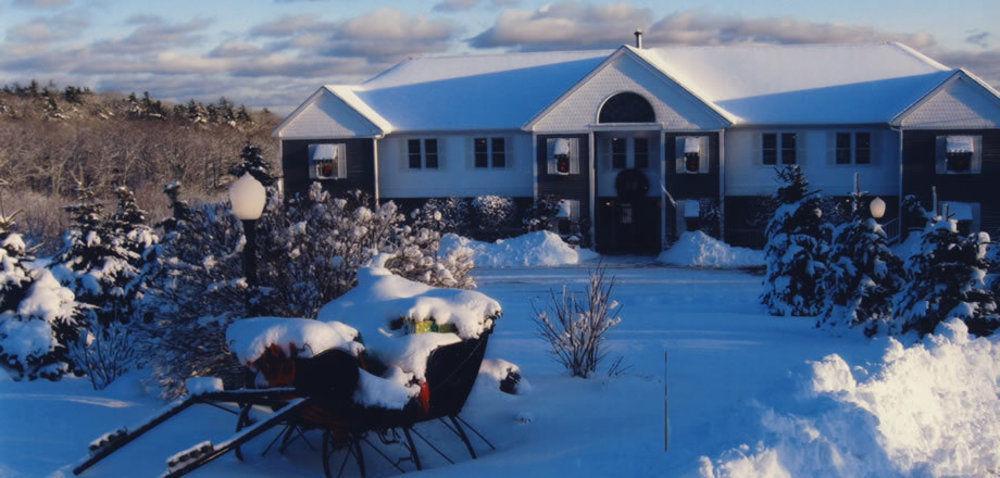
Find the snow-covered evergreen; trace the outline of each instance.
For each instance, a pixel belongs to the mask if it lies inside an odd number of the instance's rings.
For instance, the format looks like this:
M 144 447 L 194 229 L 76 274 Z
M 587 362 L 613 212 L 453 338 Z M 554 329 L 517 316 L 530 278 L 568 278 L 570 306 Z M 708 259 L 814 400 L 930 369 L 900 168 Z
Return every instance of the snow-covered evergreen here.
M 246 143 L 240 153 L 240 161 L 235 164 L 230 168 L 229 172 L 233 177 L 238 178 L 244 174 L 249 173 L 263 185 L 268 189 L 269 196 L 274 194 L 277 181 L 271 169 L 271 165 L 264 157 L 260 147 L 251 143 Z
M 983 232 L 974 233 L 966 236 L 959 233 L 955 219 L 938 216 L 924 230 L 919 251 L 912 255 L 906 265 L 910 278 L 897 298 L 895 304 L 899 331 L 904 332 L 914 331 L 921 335 L 932 333 L 939 323 L 954 317 L 966 323 L 970 332 L 980 335 L 988 335 L 1000 326 L 996 302 L 985 281 L 989 265 L 986 257 L 989 235 Z
M 13 231 L 14 224 L 13 219 L 0 213 L 0 363 L 10 376 L 17 380 L 43 378 L 55 380 L 74 369 L 73 365 L 67 356 L 67 344 L 77 340 L 77 306 L 72 292 L 58 283 L 48 270 L 42 269 L 32 269 L 28 264 L 33 260 L 21 235 Z
M 780 203 L 766 229 L 767 243 L 764 250 L 767 269 L 761 301 L 772 315 L 815 316 L 822 311 L 826 294 L 823 281 L 827 266 L 825 262 L 829 247 L 830 227 L 823 221 L 820 196 L 817 192 L 809 190 L 809 184 L 800 168 L 795 165 L 776 170 L 780 179 L 784 184 L 778 189 L 775 199 Z
M 829 253 L 828 269 L 825 284 L 828 299 L 825 310 L 817 325 L 830 327 L 845 326 L 863 326 L 866 334 L 873 335 L 884 328 L 892 319 L 892 299 L 902 285 L 902 261 L 889 249 L 887 236 L 879 224 L 868 213 L 868 198 L 863 192 L 856 192 L 849 197 L 851 216 L 848 221 L 836 227 Z
M 471 202 L 471 208 L 473 212 L 473 221 L 475 229 L 475 238 L 481 240 L 493 240 L 508 236 L 516 214 L 516 206 L 511 198 L 493 195 L 476 196 Z

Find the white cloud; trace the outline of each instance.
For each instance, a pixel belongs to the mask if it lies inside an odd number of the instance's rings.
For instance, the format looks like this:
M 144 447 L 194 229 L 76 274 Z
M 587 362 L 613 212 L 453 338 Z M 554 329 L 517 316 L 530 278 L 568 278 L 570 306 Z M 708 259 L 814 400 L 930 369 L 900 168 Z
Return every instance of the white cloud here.
M 16 6 L 23 7 L 43 9 L 63 7 L 72 3 L 72 0 L 14 0 L 13 4 Z

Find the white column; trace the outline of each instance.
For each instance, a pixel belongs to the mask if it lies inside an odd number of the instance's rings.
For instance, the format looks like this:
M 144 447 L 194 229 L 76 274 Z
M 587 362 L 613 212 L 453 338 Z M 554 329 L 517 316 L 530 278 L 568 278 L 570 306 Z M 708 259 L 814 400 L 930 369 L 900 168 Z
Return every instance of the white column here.
M 596 248 L 596 206 L 596 166 L 595 158 L 596 150 L 594 131 L 588 132 L 588 154 L 589 198 L 589 212 L 591 227 L 590 226 L 591 245 Z

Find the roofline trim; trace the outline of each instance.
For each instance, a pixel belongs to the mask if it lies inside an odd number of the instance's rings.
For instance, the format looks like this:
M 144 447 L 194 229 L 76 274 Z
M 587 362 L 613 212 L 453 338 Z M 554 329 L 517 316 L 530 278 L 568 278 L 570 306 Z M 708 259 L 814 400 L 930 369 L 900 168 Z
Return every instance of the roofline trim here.
M 387 133 L 386 129 L 360 110 L 349 101 L 345 99 L 329 86 L 325 85 L 319 88 L 294 110 L 272 130 L 272 137 L 284 139 L 281 134 L 283 129 L 285 128 L 301 114 L 304 109 L 315 101 L 319 95 L 326 92 L 332 95 L 370 124 L 376 132 L 375 135 L 380 136 Z M 370 136 L 365 135 L 360 137 Z

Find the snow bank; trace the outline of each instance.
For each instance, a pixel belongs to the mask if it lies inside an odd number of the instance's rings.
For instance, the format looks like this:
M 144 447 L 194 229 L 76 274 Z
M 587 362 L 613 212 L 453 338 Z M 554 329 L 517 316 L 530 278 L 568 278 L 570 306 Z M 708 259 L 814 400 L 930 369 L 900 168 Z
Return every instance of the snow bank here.
M 731 246 L 700 231 L 683 233 L 675 244 L 669 249 L 662 252 L 658 258 L 659 262 L 670 265 L 700 267 L 731 268 L 764 266 L 763 252 L 758 250 Z
M 453 250 L 464 247 L 472 251 L 476 266 L 494 268 L 526 266 L 556 266 L 577 264 L 595 259 L 597 254 L 587 249 L 575 249 L 566 243 L 555 233 L 548 231 L 537 231 L 493 243 L 477 241 L 453 234 L 446 234 L 441 240 L 439 256 L 446 256 Z
M 890 339 L 881 367 L 870 374 L 862 367 L 852 367 L 835 353 L 811 364 L 811 375 L 805 382 L 804 413 L 783 414 L 770 410 L 765 412 L 762 422 L 771 444 L 746 445 L 725 453 L 717 461 L 701 458 L 701 475 L 707 477 L 798 476 L 990 476 L 1000 469 L 1000 337 L 970 339 L 967 327 L 960 321 L 954 319 L 940 325 L 937 335 L 930 336 L 922 343 L 907 348 Z
M 264 317 L 256 317 L 236 321 L 229 326 L 226 333 L 228 346 L 237 356 L 242 363 L 251 364 L 264 354 L 265 350 L 272 345 L 279 347 L 288 357 L 293 356 L 293 347 L 296 357 L 310 357 L 331 349 L 337 348 L 356 355 L 363 347 L 353 340 L 358 336 L 358 332 L 350 327 L 340 323 L 326 323 L 314 320 L 298 318 Z

